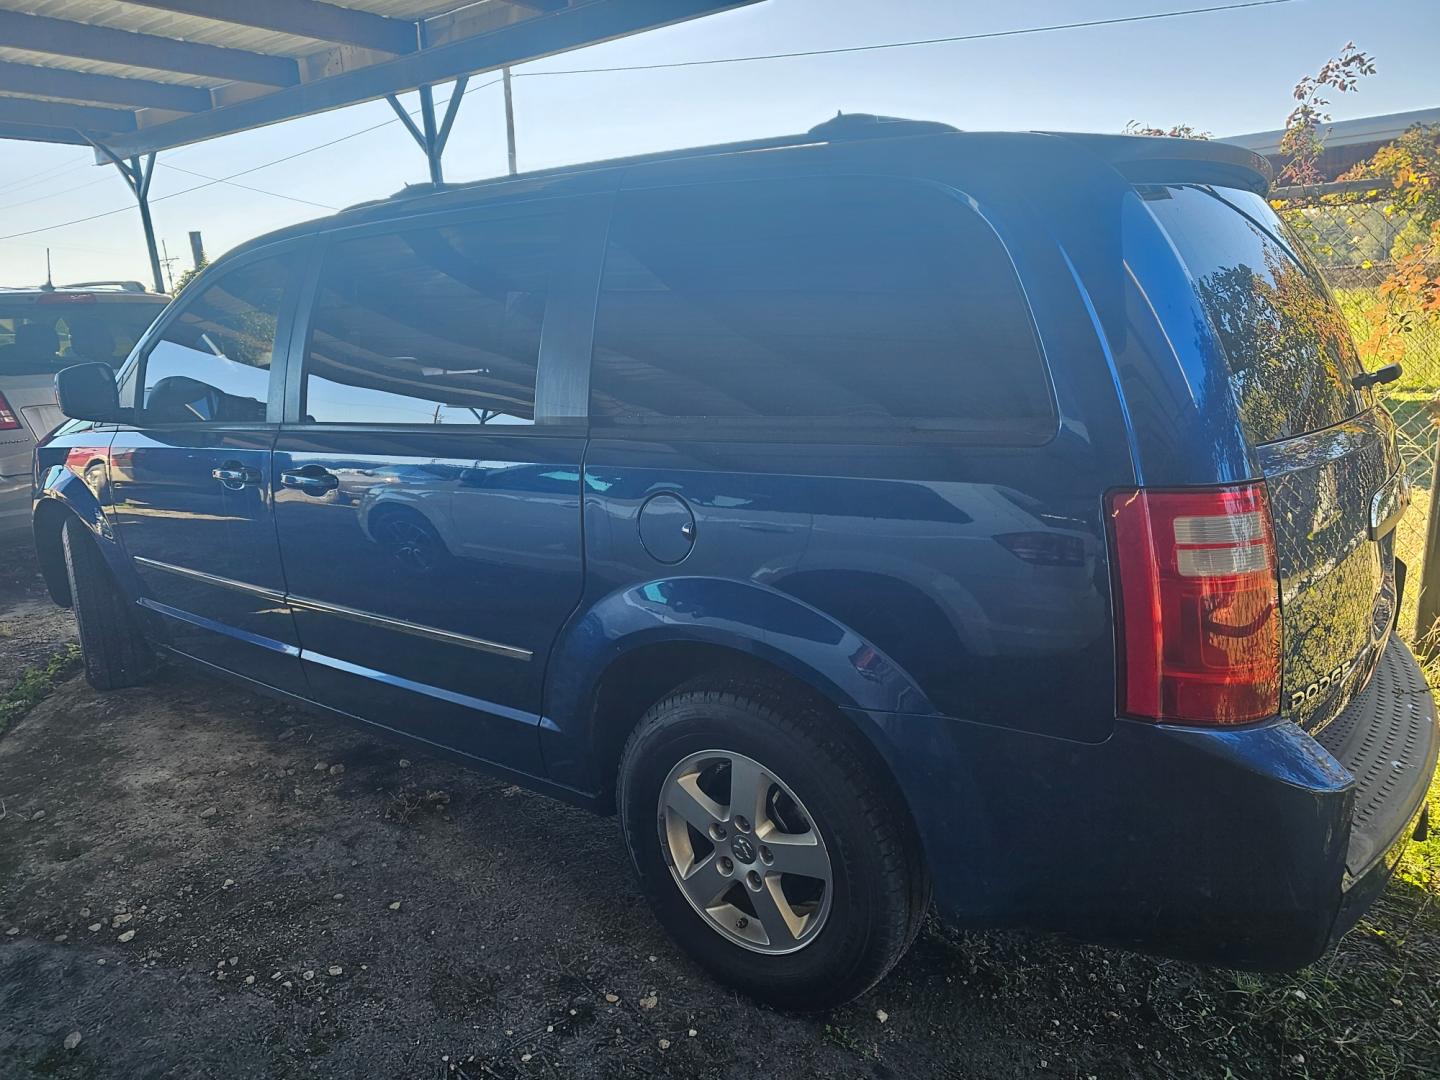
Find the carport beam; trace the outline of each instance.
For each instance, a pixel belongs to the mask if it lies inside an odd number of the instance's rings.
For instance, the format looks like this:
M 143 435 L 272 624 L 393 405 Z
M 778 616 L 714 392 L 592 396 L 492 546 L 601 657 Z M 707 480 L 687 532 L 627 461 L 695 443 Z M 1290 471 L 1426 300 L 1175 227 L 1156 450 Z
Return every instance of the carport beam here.
M 151 152 L 142 159 L 136 155 L 127 161 L 117 156 L 107 147 L 85 134 L 86 140 L 109 159 L 125 179 L 137 201 L 149 259 L 155 293 L 165 293 L 165 287 L 149 203 L 148 194 L 156 160 L 156 154 Z

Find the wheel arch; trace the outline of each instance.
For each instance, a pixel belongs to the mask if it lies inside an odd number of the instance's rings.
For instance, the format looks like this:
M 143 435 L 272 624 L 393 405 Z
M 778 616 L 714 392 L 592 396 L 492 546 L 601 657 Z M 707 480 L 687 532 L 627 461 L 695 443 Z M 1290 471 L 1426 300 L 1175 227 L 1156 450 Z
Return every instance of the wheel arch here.
M 841 729 L 849 730 L 878 775 L 894 779 L 881 748 L 888 739 L 870 713 L 932 713 L 934 708 L 907 673 L 863 638 L 803 602 L 762 586 L 720 579 L 676 578 L 651 582 L 611 594 L 570 622 L 553 651 L 548 669 L 541 748 L 551 778 L 597 793 L 601 806 L 612 806 L 615 774 L 623 744 L 648 707 L 699 675 L 740 676 L 787 690 L 827 709 Z
M 125 593 L 133 598 L 137 594 L 136 585 L 110 523 L 95 492 L 82 477 L 66 468 L 54 467 L 44 479 L 32 513 L 32 532 L 43 579 L 51 597 L 59 606 L 70 607 L 72 602 L 61 542 L 61 532 L 66 521 L 74 519 L 84 526 L 95 542 L 116 582 Z
M 61 535 L 65 520 L 78 516 L 59 499 L 43 499 L 36 505 L 32 518 L 34 543 L 43 579 L 50 597 L 59 606 L 69 608 L 73 602 L 65 569 Z

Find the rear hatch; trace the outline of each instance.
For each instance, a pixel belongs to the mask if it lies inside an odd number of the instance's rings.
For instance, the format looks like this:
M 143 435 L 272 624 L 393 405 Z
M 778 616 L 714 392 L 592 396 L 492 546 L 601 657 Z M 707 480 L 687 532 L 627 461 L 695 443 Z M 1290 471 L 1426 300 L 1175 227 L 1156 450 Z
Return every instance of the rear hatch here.
M 6 375 L 0 372 L 0 395 L 4 396 L 12 411 L 37 441 L 54 429 L 64 418 L 57 404 L 54 384 L 55 378 L 53 373 L 25 375 Z
M 1351 384 L 1361 370 L 1346 322 L 1322 280 L 1265 199 L 1254 192 L 1201 184 L 1171 184 L 1139 188 L 1188 268 L 1224 356 L 1228 384 L 1270 495 L 1280 577 L 1284 650 L 1281 711 L 1309 731 L 1319 730 L 1368 683 L 1393 623 L 1397 602 L 1393 530 L 1372 529 L 1372 513 L 1383 526 L 1403 493 L 1392 423 L 1368 391 Z
M 20 441 L 28 434 L 38 441 L 63 421 L 54 392 L 54 375 L 66 366 L 98 360 L 117 366 L 165 305 L 166 297 L 134 294 L 127 291 L 113 292 L 66 289 L 0 291 L 0 392 L 24 427 L 0 433 L 0 443 Z

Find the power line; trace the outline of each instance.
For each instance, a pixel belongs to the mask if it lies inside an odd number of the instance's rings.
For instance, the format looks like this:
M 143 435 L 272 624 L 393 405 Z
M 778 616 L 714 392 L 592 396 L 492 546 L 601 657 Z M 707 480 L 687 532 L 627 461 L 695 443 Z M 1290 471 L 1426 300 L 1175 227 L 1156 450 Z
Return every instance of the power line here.
M 1245 2 L 1113 18 L 1090 20 L 1016 29 L 864 45 L 745 56 L 605 67 L 565 69 L 514 73 L 514 78 L 671 69 L 855 53 L 1011 37 L 1068 30 L 1125 24 L 1294 3 L 1298 0 L 1247 0 Z
M 157 203 L 222 183 L 230 183 L 237 178 L 292 160 L 399 122 L 397 117 L 367 127 L 264 163 L 176 191 L 150 200 L 151 204 Z M 0 236 L 1 242 L 101 219 L 134 210 L 134 206 L 124 206 L 53 225 L 45 226 Z M 466 89 L 465 94 L 497 84 L 502 80 L 497 79 Z M 264 190 L 263 193 L 285 198 L 293 198 Z M 410 110 L 410 116 L 418 115 L 419 110 Z M 447 104 L 447 100 L 437 102 L 437 107 Z M 327 209 L 336 208 L 313 203 Z M 205 174 L 191 173 L 200 177 Z M 191 170 L 178 169 L 184 173 Z
M 69 194 L 107 181 L 111 178 L 107 176 L 98 178 L 69 188 L 48 192 L 42 195 L 34 196 L 11 203 L 0 205 L 0 211 L 8 211 L 19 207 Z
M 8 182 L 0 186 L 0 191 L 6 191 L 34 186 L 56 176 L 75 168 L 78 163 L 74 162 L 67 162 L 58 165 L 54 165 Z
M 1087 28 L 1102 27 L 1290 4 L 1299 0 L 1244 0 L 1242 2 L 1128 16 L 1070 22 L 1032 27 L 856 46 L 649 64 L 567 69 L 513 73 L 515 78 L 659 70 L 856 53 L 1003 38 Z M 187 194 L 289 161 L 398 122 L 396 117 L 282 157 L 151 200 L 157 202 Z M 69 221 L 1 236 L 0 241 L 51 231 L 123 213 L 133 208 L 126 206 Z M 501 78 L 467 88 L 465 94 L 498 84 Z M 291 197 L 251 188 L 281 198 Z M 408 115 L 418 115 L 419 110 L 411 110 Z
M 206 180 L 218 182 L 261 194 L 335 212 L 339 207 L 253 186 L 239 183 L 225 178 L 217 178 L 204 173 L 165 163 L 167 168 Z
M 209 181 L 221 182 L 250 191 L 333 211 L 338 208 L 332 205 L 313 201 L 253 186 L 242 184 L 179 166 L 167 161 L 163 161 L 159 163 L 169 169 Z M 83 184 L 12 203 L 0 205 L 0 212 L 7 211 L 36 202 L 59 197 L 99 184 L 109 182 L 111 177 L 103 176 Z

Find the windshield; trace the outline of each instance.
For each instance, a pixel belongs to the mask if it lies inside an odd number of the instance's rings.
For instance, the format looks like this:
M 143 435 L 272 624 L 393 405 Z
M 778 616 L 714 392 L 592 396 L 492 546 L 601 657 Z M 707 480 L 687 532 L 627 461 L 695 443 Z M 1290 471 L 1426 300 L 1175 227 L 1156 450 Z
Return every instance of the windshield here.
M 1264 198 L 1251 192 L 1193 184 L 1141 189 L 1148 207 L 1170 236 L 1187 267 L 1224 353 L 1230 385 L 1251 443 L 1263 444 L 1330 427 L 1357 414 L 1366 404 L 1349 381 L 1361 371 L 1347 324 L 1313 267 L 1292 243 L 1284 226 Z
M 7 301 L 0 299 L 0 376 L 54 373 L 65 367 L 84 362 L 99 361 L 115 364 L 125 358 L 141 335 L 164 308 L 163 300 L 152 303 L 105 303 L 72 301 L 47 303 L 43 300 Z

